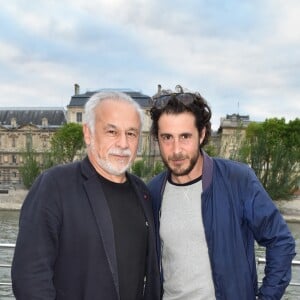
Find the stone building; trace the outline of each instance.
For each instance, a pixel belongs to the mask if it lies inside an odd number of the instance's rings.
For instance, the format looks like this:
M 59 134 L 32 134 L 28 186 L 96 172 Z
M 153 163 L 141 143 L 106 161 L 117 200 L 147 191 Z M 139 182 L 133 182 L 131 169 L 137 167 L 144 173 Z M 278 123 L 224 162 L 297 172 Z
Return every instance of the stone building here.
M 101 91 L 110 91 L 110 89 L 103 89 L 81 93 L 79 85 L 75 83 L 74 88 L 74 93 L 71 97 L 66 111 L 64 108 L 53 108 L 49 107 L 45 108 L 0 108 L 0 189 L 19 186 L 22 182 L 19 172 L 19 169 L 23 162 L 23 155 L 27 148 L 32 148 L 40 161 L 43 153 L 50 149 L 50 139 L 57 129 L 67 122 L 82 123 L 84 116 L 84 106 L 88 99 L 95 93 Z M 233 114 L 221 119 L 219 131 L 212 133 L 211 143 L 214 145 L 218 156 L 230 158 L 238 148 L 238 144 L 241 140 L 250 121 L 248 116 L 241 116 L 237 114 Z M 160 159 L 157 143 L 154 143 L 149 133 L 151 124 L 149 111 L 151 106 L 151 97 L 140 92 L 129 89 L 118 89 L 133 98 L 141 107 L 143 111 L 143 123 L 138 152 L 138 159 L 144 154 L 149 155 L 152 160 Z M 162 87 L 158 85 L 158 93 Z
M 95 93 L 101 91 L 108 91 L 111 89 L 102 89 L 95 91 L 88 91 L 84 93 L 80 93 L 80 88 L 78 84 L 74 84 L 74 94 L 71 98 L 66 110 L 63 108 L 31 108 L 27 107 L 21 108 L 0 108 L 0 190 L 18 185 L 22 183 L 19 171 L 20 166 L 22 166 L 24 153 L 28 147 L 32 147 L 36 154 L 38 159 L 41 159 L 43 153 L 50 149 L 50 140 L 55 131 L 63 125 L 68 122 L 82 123 L 84 115 L 84 106 L 87 100 Z M 118 90 L 129 95 L 140 105 L 143 111 L 143 123 L 138 152 L 138 156 L 142 156 L 144 151 L 148 151 L 150 143 L 149 131 L 150 123 L 149 111 L 151 104 L 151 97 L 130 89 L 120 89 Z
M 219 156 L 226 158 L 234 158 L 237 152 L 240 147 L 242 141 L 245 136 L 246 129 L 250 122 L 251 122 L 249 116 L 247 115 L 231 114 L 233 115 L 226 115 L 226 118 L 221 118 L 220 122 L 220 126 L 217 133 L 218 138 L 217 139 Z
M 15 186 L 22 183 L 19 172 L 19 168 L 23 162 L 23 155 L 26 149 L 34 149 L 38 158 L 50 148 L 49 142 L 52 135 L 58 128 L 67 122 L 65 109 L 61 108 L 27 108 L 0 108 L 0 189 Z

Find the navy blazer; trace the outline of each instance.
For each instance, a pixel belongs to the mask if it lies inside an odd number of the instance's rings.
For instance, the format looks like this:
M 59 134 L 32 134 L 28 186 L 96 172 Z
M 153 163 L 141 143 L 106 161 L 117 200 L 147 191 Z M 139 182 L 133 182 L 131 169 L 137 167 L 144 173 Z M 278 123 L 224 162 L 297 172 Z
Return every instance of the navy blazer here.
M 13 289 L 16 299 L 24 300 L 35 299 L 50 299 L 91 300 L 95 299 L 114 300 L 120 300 L 117 265 L 113 228 L 110 212 L 103 191 L 99 185 L 98 174 L 86 157 L 83 161 L 70 164 L 57 166 L 46 171 L 38 177 L 28 194 L 21 209 L 19 234 L 17 239 L 12 268 L 12 277 Z M 160 298 L 159 272 L 155 247 L 155 236 L 150 197 L 147 188 L 143 182 L 135 176 L 127 174 L 139 198 L 149 225 L 147 263 L 144 296 L 143 300 L 154 300 Z

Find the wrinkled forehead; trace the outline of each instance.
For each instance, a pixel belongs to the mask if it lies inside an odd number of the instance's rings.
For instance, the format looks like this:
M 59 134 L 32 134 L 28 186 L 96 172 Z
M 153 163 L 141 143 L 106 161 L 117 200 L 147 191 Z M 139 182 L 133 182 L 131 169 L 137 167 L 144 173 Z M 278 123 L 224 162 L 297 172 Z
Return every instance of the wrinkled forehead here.
M 97 108 L 96 113 L 96 121 L 107 125 L 114 126 L 117 128 L 125 129 L 132 128 L 141 128 L 141 122 L 139 113 L 135 107 L 130 103 L 123 101 L 104 100 Z

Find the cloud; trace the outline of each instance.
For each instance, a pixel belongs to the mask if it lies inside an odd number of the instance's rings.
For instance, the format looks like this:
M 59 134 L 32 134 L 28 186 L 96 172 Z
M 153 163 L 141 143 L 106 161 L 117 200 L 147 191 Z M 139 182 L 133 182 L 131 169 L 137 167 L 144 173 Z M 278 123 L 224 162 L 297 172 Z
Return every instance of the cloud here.
M 0 29 L 0 87 L 6 103 L 46 105 L 67 105 L 73 91 L 73 83 L 79 83 L 83 92 L 88 89 L 93 90 L 105 87 L 116 88 L 134 88 L 150 95 L 156 93 L 157 83 L 167 88 L 174 88 L 176 84 L 180 84 L 192 90 L 199 90 L 213 107 L 214 127 L 219 127 L 219 117 L 238 112 L 248 114 L 253 119 L 262 119 L 266 116 L 286 116 L 296 117 L 300 115 L 299 102 L 300 91 L 299 72 L 300 21 L 298 17 L 300 13 L 300 3 L 295 0 L 216 1 L 198 0 L 190 1 L 124 0 L 100 1 L 70 0 L 54 1 L 44 0 L 28 2 L 24 0 L 8 1 L 0 0 L 1 8 L 0 17 L 2 25 Z

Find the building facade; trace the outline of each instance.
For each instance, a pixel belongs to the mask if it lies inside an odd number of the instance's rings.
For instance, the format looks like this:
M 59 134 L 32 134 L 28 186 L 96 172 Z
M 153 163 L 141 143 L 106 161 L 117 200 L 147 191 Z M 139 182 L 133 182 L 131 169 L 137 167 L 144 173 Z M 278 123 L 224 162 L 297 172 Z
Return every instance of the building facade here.
M 82 124 L 84 117 L 84 105 L 92 95 L 100 91 L 110 91 L 110 89 L 102 89 L 95 91 L 88 91 L 84 93 L 80 93 L 80 88 L 78 84 L 74 84 L 74 93 L 71 97 L 67 109 L 61 108 L 0 108 L 0 190 L 6 188 L 17 187 L 22 184 L 19 168 L 23 165 L 25 149 L 33 149 L 38 160 L 42 163 L 42 155 L 50 149 L 50 141 L 53 134 L 63 125 L 70 122 Z M 249 116 L 242 116 L 234 114 L 221 119 L 219 131 L 212 133 L 211 143 L 216 150 L 216 155 L 228 158 L 232 157 L 238 146 L 245 134 L 245 130 L 250 122 Z M 149 155 L 151 160 L 160 160 L 158 145 L 153 140 L 149 133 L 151 124 L 150 114 L 150 110 L 152 102 L 151 97 L 130 89 L 119 89 L 119 91 L 127 94 L 131 97 L 141 106 L 143 113 L 143 124 L 138 151 L 138 159 L 144 155 Z M 158 93 L 162 87 L 159 84 Z
M 37 155 L 37 159 L 50 148 L 50 140 L 55 131 L 67 122 L 65 109 L 61 108 L 0 108 L 0 189 L 15 187 L 22 184 L 22 181 L 19 170 L 23 163 L 24 154 L 27 149 L 33 149 Z
M 218 143 L 218 155 L 225 158 L 230 158 L 235 159 L 237 152 L 240 147 L 242 142 L 245 137 L 246 129 L 251 121 L 248 115 L 231 114 L 233 115 L 228 115 L 220 120 L 220 126 L 216 135 L 217 136 L 216 143 Z

